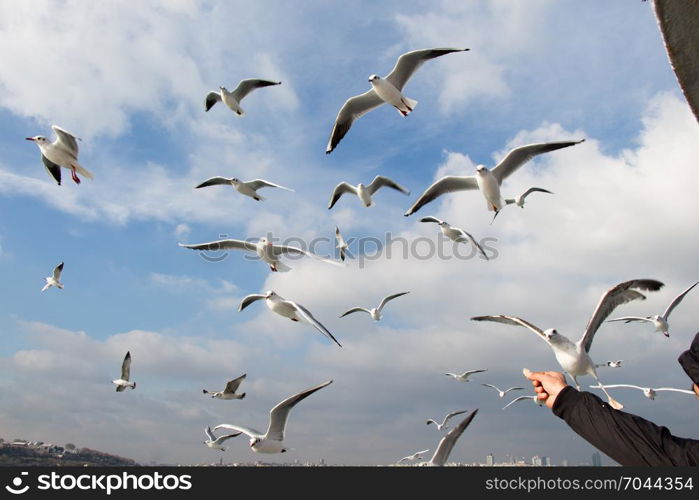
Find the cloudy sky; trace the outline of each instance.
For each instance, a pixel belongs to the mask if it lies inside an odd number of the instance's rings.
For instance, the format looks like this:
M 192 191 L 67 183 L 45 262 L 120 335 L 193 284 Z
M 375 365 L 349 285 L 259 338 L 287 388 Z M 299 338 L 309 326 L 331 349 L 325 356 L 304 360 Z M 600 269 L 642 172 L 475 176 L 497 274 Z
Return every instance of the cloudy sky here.
M 302 7 L 286 2 L 149 1 L 133 9 L 120 2 L 67 1 L 0 3 L 0 276 L 0 437 L 74 443 L 123 455 L 145 463 L 199 463 L 219 460 L 220 453 L 202 446 L 203 427 L 226 422 L 265 428 L 269 408 L 288 395 L 333 378 L 334 383 L 303 402 L 291 415 L 286 439 L 293 452 L 272 458 L 253 454 L 244 439 L 230 441 L 224 461 L 319 460 L 341 464 L 384 464 L 423 448 L 434 449 L 440 435 L 424 421 L 457 409 L 481 409 L 452 455 L 453 461 L 484 461 L 484 455 L 551 456 L 554 462 L 587 463 L 594 450 L 548 411 L 525 402 L 501 412 L 504 402 L 479 382 L 526 386 L 520 370 L 559 368 L 549 348 L 524 329 L 468 321 L 475 314 L 514 314 L 578 339 L 599 296 L 616 282 L 645 277 L 663 280 L 665 289 L 616 312 L 645 315 L 660 313 L 675 295 L 699 278 L 697 244 L 699 127 L 677 88 L 649 2 L 506 1 L 305 2 Z M 693 338 L 699 294 L 690 294 L 673 315 L 669 340 L 646 325 L 604 324 L 590 353 L 597 362 L 623 358 L 623 368 L 599 370 L 602 382 L 688 388 L 690 383 L 675 360 Z M 447 174 L 471 175 L 479 162 L 491 166 L 511 148 L 526 143 L 586 138 L 583 144 L 536 159 L 507 180 L 502 190 L 512 196 L 535 184 L 556 193 L 531 197 L 526 209 L 506 208 L 493 225 L 479 193 L 445 195 L 408 219 L 401 214 L 434 179 Z M 359 120 L 331 156 L 323 153 L 336 114 L 346 98 L 367 91 L 369 74 L 387 75 L 400 53 L 425 47 L 467 47 L 472 50 L 427 62 L 404 90 L 421 104 L 405 119 L 385 105 Z M 233 254 L 213 263 L 176 243 L 272 235 L 282 240 L 321 241 L 315 251 L 328 254 L 336 224 L 348 238 L 364 238 L 366 255 L 341 268 L 310 260 L 290 262 L 292 272 L 272 274 L 264 263 Z M 96 177 L 76 186 L 67 174 L 59 188 L 45 172 L 37 148 L 24 137 L 50 134 L 54 123 L 82 137 L 80 160 Z M 627 410 L 667 426 L 679 436 L 696 436 L 696 400 L 662 393 L 654 402 L 635 392 L 615 392 Z M 341 350 L 309 327 L 277 317 L 260 302 L 239 313 L 236 309 L 241 297 L 271 289 L 308 307 L 344 345 Z M 440 217 L 488 242 L 493 260 L 455 258 L 451 245 L 431 254 L 439 234 L 436 226 L 417 222 L 422 214 Z M 243 103 L 248 115 L 239 119 L 221 104 L 205 114 L 202 103 L 208 91 L 252 76 L 283 81 L 282 85 L 252 93 Z M 327 211 L 329 195 L 338 182 L 366 183 L 381 173 L 410 188 L 411 196 L 383 190 L 369 210 L 348 196 Z M 295 189 L 295 193 L 268 190 L 260 204 L 225 188 L 192 189 L 212 175 L 267 179 Z M 390 304 L 379 324 L 360 314 L 338 319 L 351 305 L 371 306 L 387 293 L 412 292 Z M 215 401 L 200 394 L 246 372 L 243 401 Z M 126 350 L 132 353 L 136 390 L 117 394 L 112 384 Z M 39 291 L 58 262 L 65 261 L 64 290 Z M 469 384 L 459 384 L 442 374 L 486 367 L 488 371 Z

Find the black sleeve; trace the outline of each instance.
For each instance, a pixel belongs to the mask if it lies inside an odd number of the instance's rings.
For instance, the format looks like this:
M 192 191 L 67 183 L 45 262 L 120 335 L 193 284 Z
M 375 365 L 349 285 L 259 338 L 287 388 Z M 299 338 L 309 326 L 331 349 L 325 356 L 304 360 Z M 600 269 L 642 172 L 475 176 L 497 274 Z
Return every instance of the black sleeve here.
M 598 397 L 588 392 L 579 392 L 569 385 L 557 395 L 553 408 L 554 414 L 562 419 L 579 435 L 595 447 L 623 466 L 699 466 L 699 440 L 680 438 L 672 435 L 666 427 L 661 427 L 638 416 L 614 409 Z

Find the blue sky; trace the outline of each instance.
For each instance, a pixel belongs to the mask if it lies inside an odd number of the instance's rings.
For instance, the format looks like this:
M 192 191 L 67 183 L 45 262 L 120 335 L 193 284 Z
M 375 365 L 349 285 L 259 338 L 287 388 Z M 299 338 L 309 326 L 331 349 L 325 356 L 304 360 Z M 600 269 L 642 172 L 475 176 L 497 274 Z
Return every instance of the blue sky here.
M 461 1 L 423 2 L 307 2 L 301 7 L 279 2 L 147 2 L 136 11 L 112 1 L 97 7 L 70 1 L 0 5 L 0 150 L 0 268 L 5 286 L 0 289 L 0 423 L 0 436 L 67 442 L 112 451 L 144 461 L 195 463 L 217 460 L 219 455 L 201 445 L 203 426 L 225 422 L 264 427 L 267 410 L 283 397 L 331 378 L 336 382 L 297 407 L 288 428 L 294 458 L 354 464 L 386 463 L 419 449 L 434 448 L 439 436 L 423 422 L 459 407 L 482 409 L 452 458 L 471 462 L 493 452 L 588 461 L 592 449 L 545 410 L 525 407 L 502 411 L 490 392 L 476 384 L 448 383 L 442 372 L 488 367 L 485 383 L 521 385 L 521 367 L 556 369 L 550 350 L 526 332 L 468 323 L 469 316 L 496 313 L 517 314 L 576 339 L 601 292 L 617 282 L 638 277 L 660 278 L 668 287 L 645 302 L 624 307 L 623 313 L 653 314 L 699 276 L 694 256 L 697 177 L 693 175 L 698 131 L 669 67 L 651 6 L 643 2 Z M 220 236 L 331 237 L 337 224 L 347 237 L 396 235 L 411 240 L 437 237 L 436 228 L 416 223 L 421 214 L 441 217 L 481 238 L 497 238 L 498 259 L 491 262 L 384 258 L 339 269 L 314 261 L 294 261 L 292 272 L 272 276 L 265 265 L 234 255 L 212 264 L 176 243 L 208 241 Z M 557 194 L 532 200 L 525 210 L 504 211 L 492 227 L 482 199 L 470 192 L 442 198 L 408 219 L 401 214 L 435 178 L 448 173 L 471 174 L 476 163 L 490 165 L 517 144 L 585 137 L 585 144 L 540 158 L 520 170 L 504 187 L 511 195 L 538 184 Z M 690 295 L 676 313 L 669 341 L 640 326 L 605 325 L 595 342 L 593 359 L 627 359 L 625 368 L 599 373 L 606 383 L 688 386 L 674 358 L 692 339 L 697 298 Z M 471 48 L 425 64 L 404 90 L 421 104 L 405 119 L 385 105 L 360 119 L 330 156 L 323 153 L 334 120 L 343 100 L 367 90 L 369 74 L 387 75 L 399 54 L 412 49 L 442 46 Z M 95 180 L 56 186 L 43 169 L 37 148 L 23 137 L 49 134 L 54 123 L 82 137 L 80 163 L 95 173 Z M 346 346 L 339 351 L 311 329 L 275 317 L 261 303 L 236 313 L 240 297 L 270 288 L 307 306 Z M 693 434 L 692 401 L 673 397 L 671 406 L 631 393 L 617 394 L 628 410 L 661 422 L 680 435 Z M 341 181 L 368 183 L 377 173 L 390 176 L 411 190 L 411 197 L 380 191 L 375 206 L 365 210 L 355 199 L 343 198 L 331 212 L 326 209 L 332 188 Z M 208 91 L 252 76 L 283 81 L 282 85 L 254 92 L 243 103 L 248 115 L 240 119 L 220 104 L 205 114 L 202 101 Z M 261 204 L 226 189 L 193 190 L 193 186 L 212 175 L 264 178 L 295 189 L 295 193 L 268 190 Z M 378 325 L 365 317 L 336 318 L 343 311 L 405 289 L 412 293 L 394 302 Z M 199 393 L 247 371 L 244 401 L 210 401 Z M 131 350 L 136 391 L 116 395 L 111 384 L 125 350 Z M 65 289 L 40 293 L 42 280 L 63 259 Z M 256 460 L 243 440 L 232 443 L 223 460 Z M 570 439 L 565 455 L 552 442 Z

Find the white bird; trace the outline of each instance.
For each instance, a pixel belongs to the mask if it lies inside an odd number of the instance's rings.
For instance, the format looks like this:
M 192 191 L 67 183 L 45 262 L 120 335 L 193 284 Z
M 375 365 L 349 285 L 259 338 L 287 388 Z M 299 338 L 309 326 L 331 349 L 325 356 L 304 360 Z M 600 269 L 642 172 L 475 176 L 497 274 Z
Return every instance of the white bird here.
M 498 392 L 500 398 L 502 398 L 509 392 L 519 390 L 524 390 L 524 388 L 520 387 L 511 387 L 505 390 L 504 391 L 497 387 L 493 385 L 489 384 L 482 384 L 483 386 L 492 388 Z
M 336 241 L 336 247 L 339 251 L 340 258 L 344 263 L 349 246 L 342 236 L 340 232 L 339 227 L 336 227 L 335 235 Z
M 73 181 L 78 184 L 81 182 L 76 173 L 78 173 L 90 179 L 94 179 L 94 175 L 78 163 L 78 155 L 79 149 L 76 137 L 56 125 L 51 126 L 56 135 L 56 139 L 50 143 L 47 138 L 43 136 L 26 137 L 26 140 L 33 141 L 39 148 L 41 152 L 42 161 L 49 174 L 60 186 L 61 182 L 61 174 L 60 167 L 70 169 Z
M 292 192 L 293 190 L 271 182 L 261 179 L 256 179 L 248 181 L 242 181 L 237 178 L 228 178 L 216 176 L 208 179 L 195 187 L 195 189 L 217 185 L 229 185 L 236 189 L 239 193 L 252 198 L 258 201 L 262 201 L 266 199 L 257 193 L 258 188 L 271 187 L 278 188 Z
M 417 104 L 415 100 L 405 97 L 402 93 L 403 88 L 412 75 L 425 61 L 451 53 L 467 51 L 470 49 L 454 48 L 433 48 L 411 51 L 403 54 L 399 57 L 392 71 L 384 79 L 374 74 L 370 76 L 368 80 L 373 88 L 362 94 L 350 98 L 344 103 L 337 116 L 326 149 L 326 154 L 331 153 L 349 130 L 355 120 L 382 104 L 387 103 L 395 107 L 401 115 L 406 116 L 412 111 Z
M 333 260 L 324 258 L 299 248 L 285 245 L 275 245 L 265 237 L 259 238 L 257 242 L 243 240 L 231 239 L 219 240 L 205 243 L 188 245 L 178 243 L 179 246 L 195 250 L 206 251 L 242 250 L 256 253 L 263 261 L 267 263 L 273 272 L 281 271 L 283 272 L 288 271 L 292 268 L 281 262 L 280 257 L 284 255 L 308 256 L 333 265 L 341 265 Z
M 264 299 L 268 308 L 272 311 L 295 322 L 304 322 L 312 326 L 325 336 L 335 342 L 338 346 L 343 347 L 335 338 L 319 321 L 314 318 L 310 311 L 301 305 L 285 299 L 273 291 L 268 291 L 264 294 L 252 294 L 243 298 L 237 311 L 241 311 L 254 302 L 260 300 Z
M 209 111 L 216 103 L 222 101 L 238 116 L 245 116 L 245 112 L 240 105 L 241 100 L 255 89 L 270 86 L 278 85 L 282 83 L 280 82 L 258 79 L 245 79 L 240 81 L 238 85 L 232 92 L 227 90 L 224 86 L 219 87 L 219 91 L 211 91 L 207 94 L 205 102 L 205 111 Z
M 382 318 L 381 312 L 385 305 L 390 301 L 398 297 L 399 297 L 407 294 L 411 292 L 402 292 L 398 293 L 384 297 L 376 308 L 368 309 L 360 307 L 355 307 L 350 309 L 338 317 L 341 318 L 350 314 L 357 312 L 365 312 L 369 314 L 373 320 L 378 321 Z
M 223 442 L 231 438 L 236 437 L 243 432 L 238 432 L 217 437 L 213 433 L 209 425 L 205 429 L 205 433 L 208 439 L 202 443 L 206 444 L 209 448 L 216 449 L 224 452 L 226 448 L 222 446 Z
M 433 183 L 418 199 L 404 215 L 408 216 L 416 212 L 424 205 L 447 193 L 466 190 L 480 190 L 486 201 L 488 210 L 498 212 L 508 203 L 501 197 L 500 187 L 502 182 L 535 156 L 582 143 L 585 139 L 577 141 L 565 141 L 545 143 L 537 143 L 518 147 L 513 149 L 491 170 L 483 165 L 476 166 L 476 176 L 446 176 Z
M 430 451 L 431 450 L 427 449 L 425 450 L 419 451 L 411 455 L 402 458 L 396 463 L 400 463 L 404 461 L 411 461 L 420 460 L 422 459 L 422 455 Z
M 600 384 L 596 371 L 596 365 L 590 357 L 589 352 L 594 336 L 600 326 L 616 307 L 637 299 L 644 300 L 645 296 L 634 289 L 657 291 L 664 285 L 659 281 L 647 279 L 638 279 L 621 283 L 611 288 L 602 295 L 579 341 L 575 343 L 553 329 L 542 330 L 538 327 L 520 318 L 502 315 L 498 316 L 483 316 L 471 318 L 476 321 L 491 321 L 528 328 L 548 344 L 552 349 L 558 362 L 563 370 L 569 373 L 579 390 L 577 377 L 590 374 Z M 611 406 L 616 409 L 620 409 L 624 406 L 612 398 L 602 386 Z
M 433 424 L 437 427 L 438 431 L 440 431 L 448 429 L 447 422 L 453 417 L 462 414 L 466 412 L 466 409 L 461 411 L 455 411 L 450 413 L 446 415 L 441 423 L 438 422 L 432 419 L 427 419 L 426 422 L 427 425 Z
M 515 399 L 507 404 L 506 406 L 501 409 L 504 410 L 511 405 L 517 402 L 525 400 L 532 400 L 538 406 L 543 406 L 545 402 L 545 400 L 540 399 L 536 396 L 520 396 Z
M 621 367 L 622 361 L 623 360 L 615 360 L 613 361 L 608 361 L 604 363 L 600 364 L 595 364 L 596 368 L 604 367 L 619 368 Z
M 476 370 L 466 371 L 461 374 L 449 373 L 444 374 L 452 377 L 456 380 L 462 382 L 470 382 L 469 377 L 474 374 L 484 372 L 488 370 L 484 369 L 482 370 Z
M 46 283 L 41 291 L 43 292 L 52 287 L 56 287 L 60 289 L 64 289 L 64 285 L 60 281 L 60 279 L 64 265 L 64 263 L 62 262 L 54 268 L 52 276 L 46 277 L 45 279 Z
M 670 303 L 662 315 L 657 315 L 645 317 L 630 316 L 612 319 L 607 321 L 612 322 L 624 321 L 626 323 L 638 321 L 649 322 L 653 324 L 657 332 L 660 332 L 667 337 L 669 337 L 669 317 L 674 309 L 684 298 L 699 282 L 696 282 L 681 293 Z
M 292 396 L 282 401 L 270 410 L 270 417 L 267 431 L 263 433 L 254 429 L 231 424 L 222 424 L 215 427 L 214 430 L 221 428 L 229 429 L 244 433 L 250 438 L 249 443 L 253 451 L 259 453 L 283 453 L 287 451 L 284 442 L 284 434 L 289 414 L 295 405 L 310 395 L 332 383 L 332 379 L 319 385 Z
M 696 396 L 695 392 L 691 390 L 680 389 L 674 388 L 664 388 L 666 387 L 658 388 L 642 387 L 634 385 L 626 384 L 613 384 L 611 385 L 606 385 L 603 387 L 610 388 L 631 388 L 643 391 L 642 392 L 646 398 L 653 400 L 656 398 L 656 393 L 662 391 L 677 392 L 686 394 Z M 590 388 L 598 389 L 603 388 L 599 385 L 591 385 Z
M 477 409 L 472 412 L 462 421 L 445 435 L 440 441 L 436 450 L 430 461 L 422 463 L 423 466 L 444 466 L 456 442 L 471 422 L 479 410 Z
M 486 260 L 489 260 L 488 256 L 480 245 L 471 234 L 460 228 L 452 226 L 445 221 L 443 221 L 432 216 L 421 218 L 419 222 L 427 223 L 432 222 L 437 223 L 444 235 L 448 238 L 456 242 L 461 242 L 470 241 L 473 246 L 477 249 Z
M 366 185 L 359 183 L 356 187 L 344 181 L 339 184 L 334 188 L 329 204 L 328 209 L 332 208 L 343 194 L 350 193 L 357 196 L 365 207 L 371 207 L 374 203 L 372 197 L 381 187 L 389 187 L 409 196 L 410 192 L 407 189 L 389 178 L 382 176 L 376 176 L 370 184 Z
M 246 377 L 246 374 L 244 374 L 233 380 L 228 381 L 223 391 L 208 391 L 205 389 L 203 389 L 203 394 L 209 394 L 212 398 L 216 398 L 224 400 L 241 399 L 245 398 L 246 393 L 238 394 L 235 392 Z
M 131 359 L 130 350 L 126 354 L 122 363 L 121 373 L 121 377 L 118 379 L 112 381 L 116 386 L 116 392 L 123 392 L 128 386 L 132 389 L 136 389 L 136 382 L 129 382 L 130 374 Z
M 544 193 L 555 194 L 550 191 L 542 188 L 532 187 L 520 195 L 513 198 L 505 198 L 504 200 L 506 205 L 514 204 L 520 208 L 524 208 L 526 197 L 535 192 L 540 192 Z M 491 225 L 499 213 L 500 212 L 495 212 L 491 221 Z

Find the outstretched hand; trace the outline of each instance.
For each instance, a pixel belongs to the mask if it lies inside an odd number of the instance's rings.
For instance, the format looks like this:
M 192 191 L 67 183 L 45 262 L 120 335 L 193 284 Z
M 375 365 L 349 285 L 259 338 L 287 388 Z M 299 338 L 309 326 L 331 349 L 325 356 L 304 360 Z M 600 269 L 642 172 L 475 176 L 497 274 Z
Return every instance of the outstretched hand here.
M 533 372 L 526 368 L 522 370 L 526 378 L 532 381 L 537 397 L 540 401 L 544 401 L 548 408 L 552 408 L 556 398 L 560 391 L 568 385 L 563 374 L 559 372 L 548 371 L 546 372 Z

